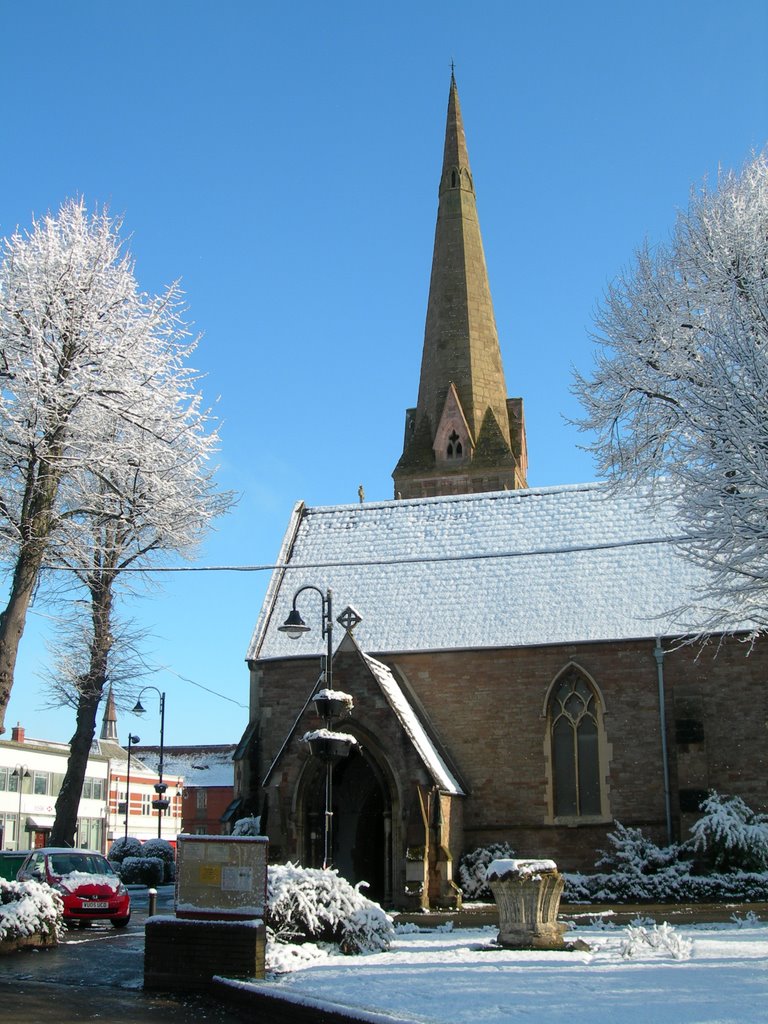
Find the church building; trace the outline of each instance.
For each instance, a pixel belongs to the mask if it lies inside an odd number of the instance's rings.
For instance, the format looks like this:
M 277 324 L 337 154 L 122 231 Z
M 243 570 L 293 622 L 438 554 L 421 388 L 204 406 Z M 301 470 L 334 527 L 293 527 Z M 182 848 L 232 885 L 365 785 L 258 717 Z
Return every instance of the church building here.
M 247 654 L 250 677 L 250 723 L 236 753 L 236 794 L 262 821 L 272 860 L 331 865 L 352 882 L 368 881 L 370 895 L 388 906 L 449 906 L 456 903 L 460 855 L 495 842 L 507 842 L 519 857 L 552 857 L 562 870 L 590 870 L 616 819 L 664 843 L 685 835 L 709 789 L 741 797 L 756 810 L 766 810 L 767 663 L 762 644 L 750 648 L 734 637 L 704 648 L 679 642 L 696 627 L 680 610 L 693 602 L 703 576 L 678 552 L 675 524 L 662 510 L 651 511 L 642 490 L 618 492 L 598 483 L 528 489 L 523 400 L 507 396 L 456 82 L 452 75 L 421 371 L 416 405 L 406 411 L 403 453 L 394 471 L 394 500 L 327 507 L 295 505 Z

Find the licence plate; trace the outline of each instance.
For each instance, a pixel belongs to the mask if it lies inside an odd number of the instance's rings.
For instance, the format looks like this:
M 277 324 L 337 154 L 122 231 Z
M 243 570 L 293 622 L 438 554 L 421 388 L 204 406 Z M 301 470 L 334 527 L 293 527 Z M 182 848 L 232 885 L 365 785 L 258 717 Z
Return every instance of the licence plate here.
M 82 909 L 87 910 L 100 910 L 109 908 L 109 903 L 105 901 L 84 901 L 82 904 Z

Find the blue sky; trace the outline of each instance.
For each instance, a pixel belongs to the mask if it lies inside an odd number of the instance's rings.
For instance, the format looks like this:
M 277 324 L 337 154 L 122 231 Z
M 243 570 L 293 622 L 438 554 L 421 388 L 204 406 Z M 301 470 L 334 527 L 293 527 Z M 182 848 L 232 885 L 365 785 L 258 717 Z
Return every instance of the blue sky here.
M 416 401 L 451 59 L 456 69 L 509 393 L 525 397 L 531 486 L 591 481 L 594 470 L 567 418 L 579 412 L 569 391 L 572 366 L 590 367 L 592 315 L 606 285 L 629 261 L 642 240 L 664 241 L 692 186 L 716 178 L 719 167 L 737 169 L 768 139 L 768 5 L 763 0 L 548 3 L 484 2 L 271 2 L 172 0 L 123 4 L 0 0 L 0 94 L 3 98 L 0 173 L 0 236 L 78 193 L 123 215 L 141 286 L 152 292 L 181 277 L 192 319 L 203 335 L 195 360 L 222 421 L 221 483 L 240 492 L 240 503 L 201 550 L 198 565 L 255 565 L 275 562 L 291 508 L 299 498 L 312 505 L 354 502 L 361 482 L 369 500 L 392 498 L 391 472 L 400 454 L 405 409 Z M 235 742 L 247 723 L 248 677 L 243 658 L 268 579 L 264 572 L 164 575 L 162 591 L 132 606 L 131 613 L 154 633 L 146 651 L 157 672 L 148 682 L 166 692 L 167 743 Z M 43 710 L 48 698 L 39 674 L 51 657 L 45 646 L 49 609 L 37 606 L 25 634 L 6 724 L 21 722 L 32 736 L 68 740 L 75 725 L 70 710 Z M 138 729 L 144 743 L 158 740 L 152 705 L 146 723 L 122 716 L 119 734 Z

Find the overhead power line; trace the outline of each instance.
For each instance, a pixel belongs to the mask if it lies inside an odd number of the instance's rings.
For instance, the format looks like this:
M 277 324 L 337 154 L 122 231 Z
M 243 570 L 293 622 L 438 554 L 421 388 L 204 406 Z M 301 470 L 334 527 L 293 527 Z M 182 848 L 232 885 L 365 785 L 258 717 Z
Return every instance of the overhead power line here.
M 396 556 L 382 558 L 244 565 L 129 567 L 115 569 L 114 573 L 159 573 L 236 572 L 293 571 L 315 569 L 473 561 L 500 559 L 510 559 L 596 551 L 687 542 L 695 539 L 688 536 L 660 536 L 622 541 L 537 548 L 528 550 L 483 552 L 456 554 Z M 73 571 L 69 565 L 45 565 L 46 571 Z

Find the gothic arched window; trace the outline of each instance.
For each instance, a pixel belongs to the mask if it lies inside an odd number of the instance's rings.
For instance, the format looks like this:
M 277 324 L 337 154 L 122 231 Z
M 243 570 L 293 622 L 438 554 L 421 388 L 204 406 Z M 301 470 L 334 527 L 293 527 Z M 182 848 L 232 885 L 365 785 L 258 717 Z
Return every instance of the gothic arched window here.
M 463 450 L 459 436 L 454 429 L 449 437 L 446 449 L 446 456 L 448 459 L 455 458 L 461 458 Z
M 549 703 L 549 719 L 552 763 L 553 807 L 555 817 L 602 816 L 600 752 L 602 723 L 602 715 L 596 690 L 583 673 L 575 666 L 570 666 L 557 681 L 553 688 Z

